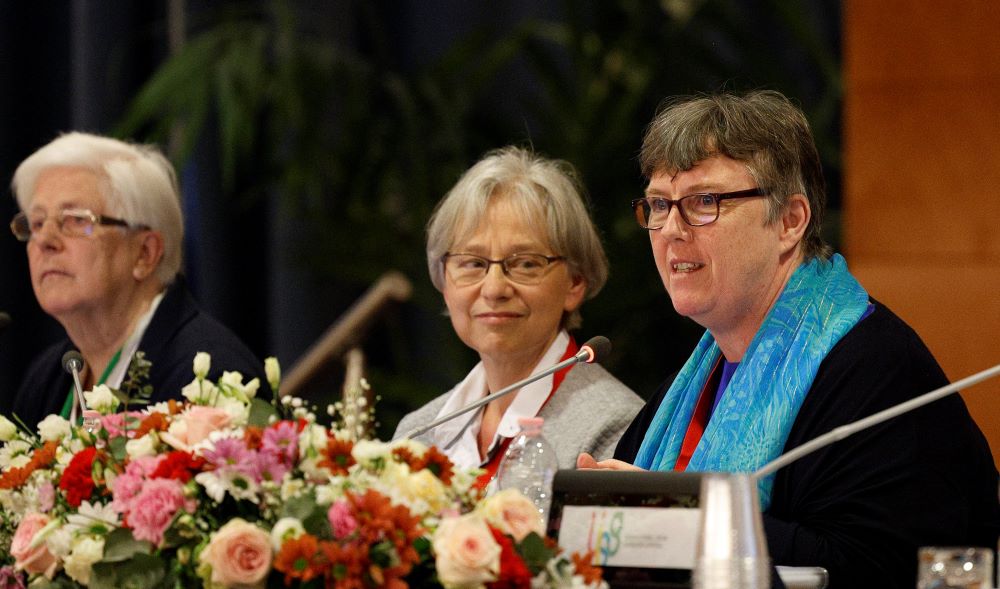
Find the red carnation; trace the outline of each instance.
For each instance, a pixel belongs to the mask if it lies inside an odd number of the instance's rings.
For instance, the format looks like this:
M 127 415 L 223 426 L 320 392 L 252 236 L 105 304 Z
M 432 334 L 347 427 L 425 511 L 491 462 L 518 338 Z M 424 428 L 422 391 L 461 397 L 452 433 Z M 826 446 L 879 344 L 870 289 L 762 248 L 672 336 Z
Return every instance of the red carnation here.
M 516 552 L 512 539 L 490 525 L 490 530 L 494 538 L 501 548 L 499 578 L 495 581 L 486 584 L 489 589 L 521 589 L 531 586 L 532 575 L 520 555 Z
M 189 453 L 180 451 L 171 451 L 160 462 L 149 478 L 164 478 L 176 480 L 186 484 L 193 476 L 193 472 L 200 472 L 205 463 L 204 459 L 192 457 Z
M 74 508 L 79 507 L 83 500 L 91 498 L 95 484 L 92 477 L 93 464 L 98 450 L 94 447 L 87 447 L 74 455 L 69 464 L 64 471 L 60 480 L 59 488 L 65 492 L 67 503 Z

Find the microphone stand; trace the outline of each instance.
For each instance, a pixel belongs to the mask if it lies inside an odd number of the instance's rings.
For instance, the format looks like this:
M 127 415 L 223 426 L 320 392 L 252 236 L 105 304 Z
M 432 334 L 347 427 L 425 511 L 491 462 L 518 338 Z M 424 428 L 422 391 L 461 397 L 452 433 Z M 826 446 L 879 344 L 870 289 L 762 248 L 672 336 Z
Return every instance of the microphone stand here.
M 423 426 L 416 428 L 405 435 L 402 439 L 411 439 L 461 415 L 476 409 L 551 374 L 582 361 L 591 362 L 596 354 L 585 344 L 576 355 L 533 375 L 514 383 L 446 415 L 442 416 Z
M 868 428 L 954 393 L 962 389 L 993 377 L 1000 374 L 1000 364 L 999 364 L 953 383 L 939 388 L 907 401 L 851 423 L 840 426 L 780 456 L 762 467 L 752 474 L 753 478 L 758 479 L 773 473 L 800 458 L 826 446 Z

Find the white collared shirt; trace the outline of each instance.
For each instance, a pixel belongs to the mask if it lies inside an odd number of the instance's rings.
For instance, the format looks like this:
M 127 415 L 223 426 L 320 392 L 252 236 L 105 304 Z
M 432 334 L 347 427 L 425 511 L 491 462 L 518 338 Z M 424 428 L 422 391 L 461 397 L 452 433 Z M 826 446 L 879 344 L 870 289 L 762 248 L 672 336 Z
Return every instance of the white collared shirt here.
M 486 461 L 480 458 L 477 436 L 481 425 L 483 408 L 468 415 L 462 415 L 435 428 L 431 434 L 434 444 L 440 449 L 460 468 L 472 468 L 484 465 L 503 439 L 514 437 L 520 430 L 518 418 L 536 416 L 552 392 L 553 375 L 549 375 L 514 392 L 515 398 L 502 417 L 488 451 Z M 472 370 L 465 379 L 453 388 L 437 417 L 443 416 L 461 408 L 489 394 L 484 366 L 481 361 Z M 534 374 L 559 362 L 562 358 L 570 341 L 569 333 L 561 331 L 530 373 Z
M 113 389 L 119 389 L 127 373 L 128 368 L 142 338 L 157 308 L 164 296 L 165 291 L 158 294 L 151 302 L 148 309 L 139 319 L 132 333 L 122 346 L 121 353 L 119 360 L 109 374 L 104 384 Z

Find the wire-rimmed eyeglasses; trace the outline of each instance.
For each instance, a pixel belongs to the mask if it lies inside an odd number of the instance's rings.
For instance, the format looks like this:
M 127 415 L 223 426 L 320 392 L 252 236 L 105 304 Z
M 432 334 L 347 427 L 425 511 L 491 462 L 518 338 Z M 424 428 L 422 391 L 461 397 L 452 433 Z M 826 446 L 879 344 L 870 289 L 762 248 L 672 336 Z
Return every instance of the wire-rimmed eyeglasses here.
M 443 255 L 441 259 L 446 273 L 449 279 L 458 286 L 464 286 L 481 282 L 487 275 L 492 264 L 498 264 L 507 278 L 513 282 L 524 285 L 538 284 L 545 276 L 551 264 L 560 261 L 565 260 L 565 256 L 550 256 L 534 253 L 517 253 L 498 260 L 491 259 L 468 253 L 449 253 Z
M 721 200 L 766 196 L 767 192 L 758 187 L 750 189 L 723 193 L 700 193 L 688 195 L 675 200 L 659 196 L 649 196 L 632 200 L 631 205 L 640 226 L 649 230 L 657 230 L 663 227 L 673 206 L 677 206 L 683 221 L 689 225 L 697 227 L 711 224 L 718 219 L 720 212 L 720 204 Z
M 101 225 L 110 226 L 118 226 L 130 229 L 147 229 L 146 225 L 133 225 L 124 220 L 96 214 L 88 209 L 82 209 L 71 208 L 59 211 L 54 220 L 61 234 L 70 237 L 88 237 L 93 235 L 95 226 Z M 18 240 L 24 242 L 29 241 L 34 234 L 40 231 L 48 219 L 46 215 L 29 215 L 23 212 L 19 212 L 13 218 L 10 224 L 11 231 Z

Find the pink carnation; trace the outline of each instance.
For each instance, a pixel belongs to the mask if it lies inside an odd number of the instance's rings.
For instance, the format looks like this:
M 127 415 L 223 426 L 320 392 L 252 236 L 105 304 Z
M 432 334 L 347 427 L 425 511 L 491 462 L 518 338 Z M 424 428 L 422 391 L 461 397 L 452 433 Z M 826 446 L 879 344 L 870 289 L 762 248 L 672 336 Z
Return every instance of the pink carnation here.
M 162 543 L 164 533 L 168 528 L 179 510 L 183 508 L 193 511 L 193 506 L 188 506 L 184 496 L 183 486 L 179 481 L 168 479 L 153 479 L 146 482 L 140 492 L 131 502 L 131 508 L 127 515 L 129 524 L 133 531 L 133 536 L 138 540 L 146 540 L 158 546 Z
M 115 413 L 98 417 L 101 425 L 108 433 L 109 437 L 117 437 L 123 435 L 125 432 L 126 423 L 133 430 L 137 427 L 138 422 L 144 417 L 144 414 L 137 412 L 131 412 L 127 413 Z M 131 421 L 126 421 L 126 415 Z M 135 433 L 130 430 L 130 434 Z
M 333 503 L 328 511 L 328 517 L 332 530 L 333 535 L 337 539 L 343 539 L 354 533 L 358 526 L 357 520 L 353 516 L 351 508 L 347 501 L 342 500 Z
M 164 457 L 162 455 L 136 458 L 129 462 L 124 473 L 115 478 L 112 487 L 113 498 L 112 505 L 113 509 L 119 513 L 128 513 L 131 509 L 132 502 L 142 490 L 147 478 L 154 472 Z

